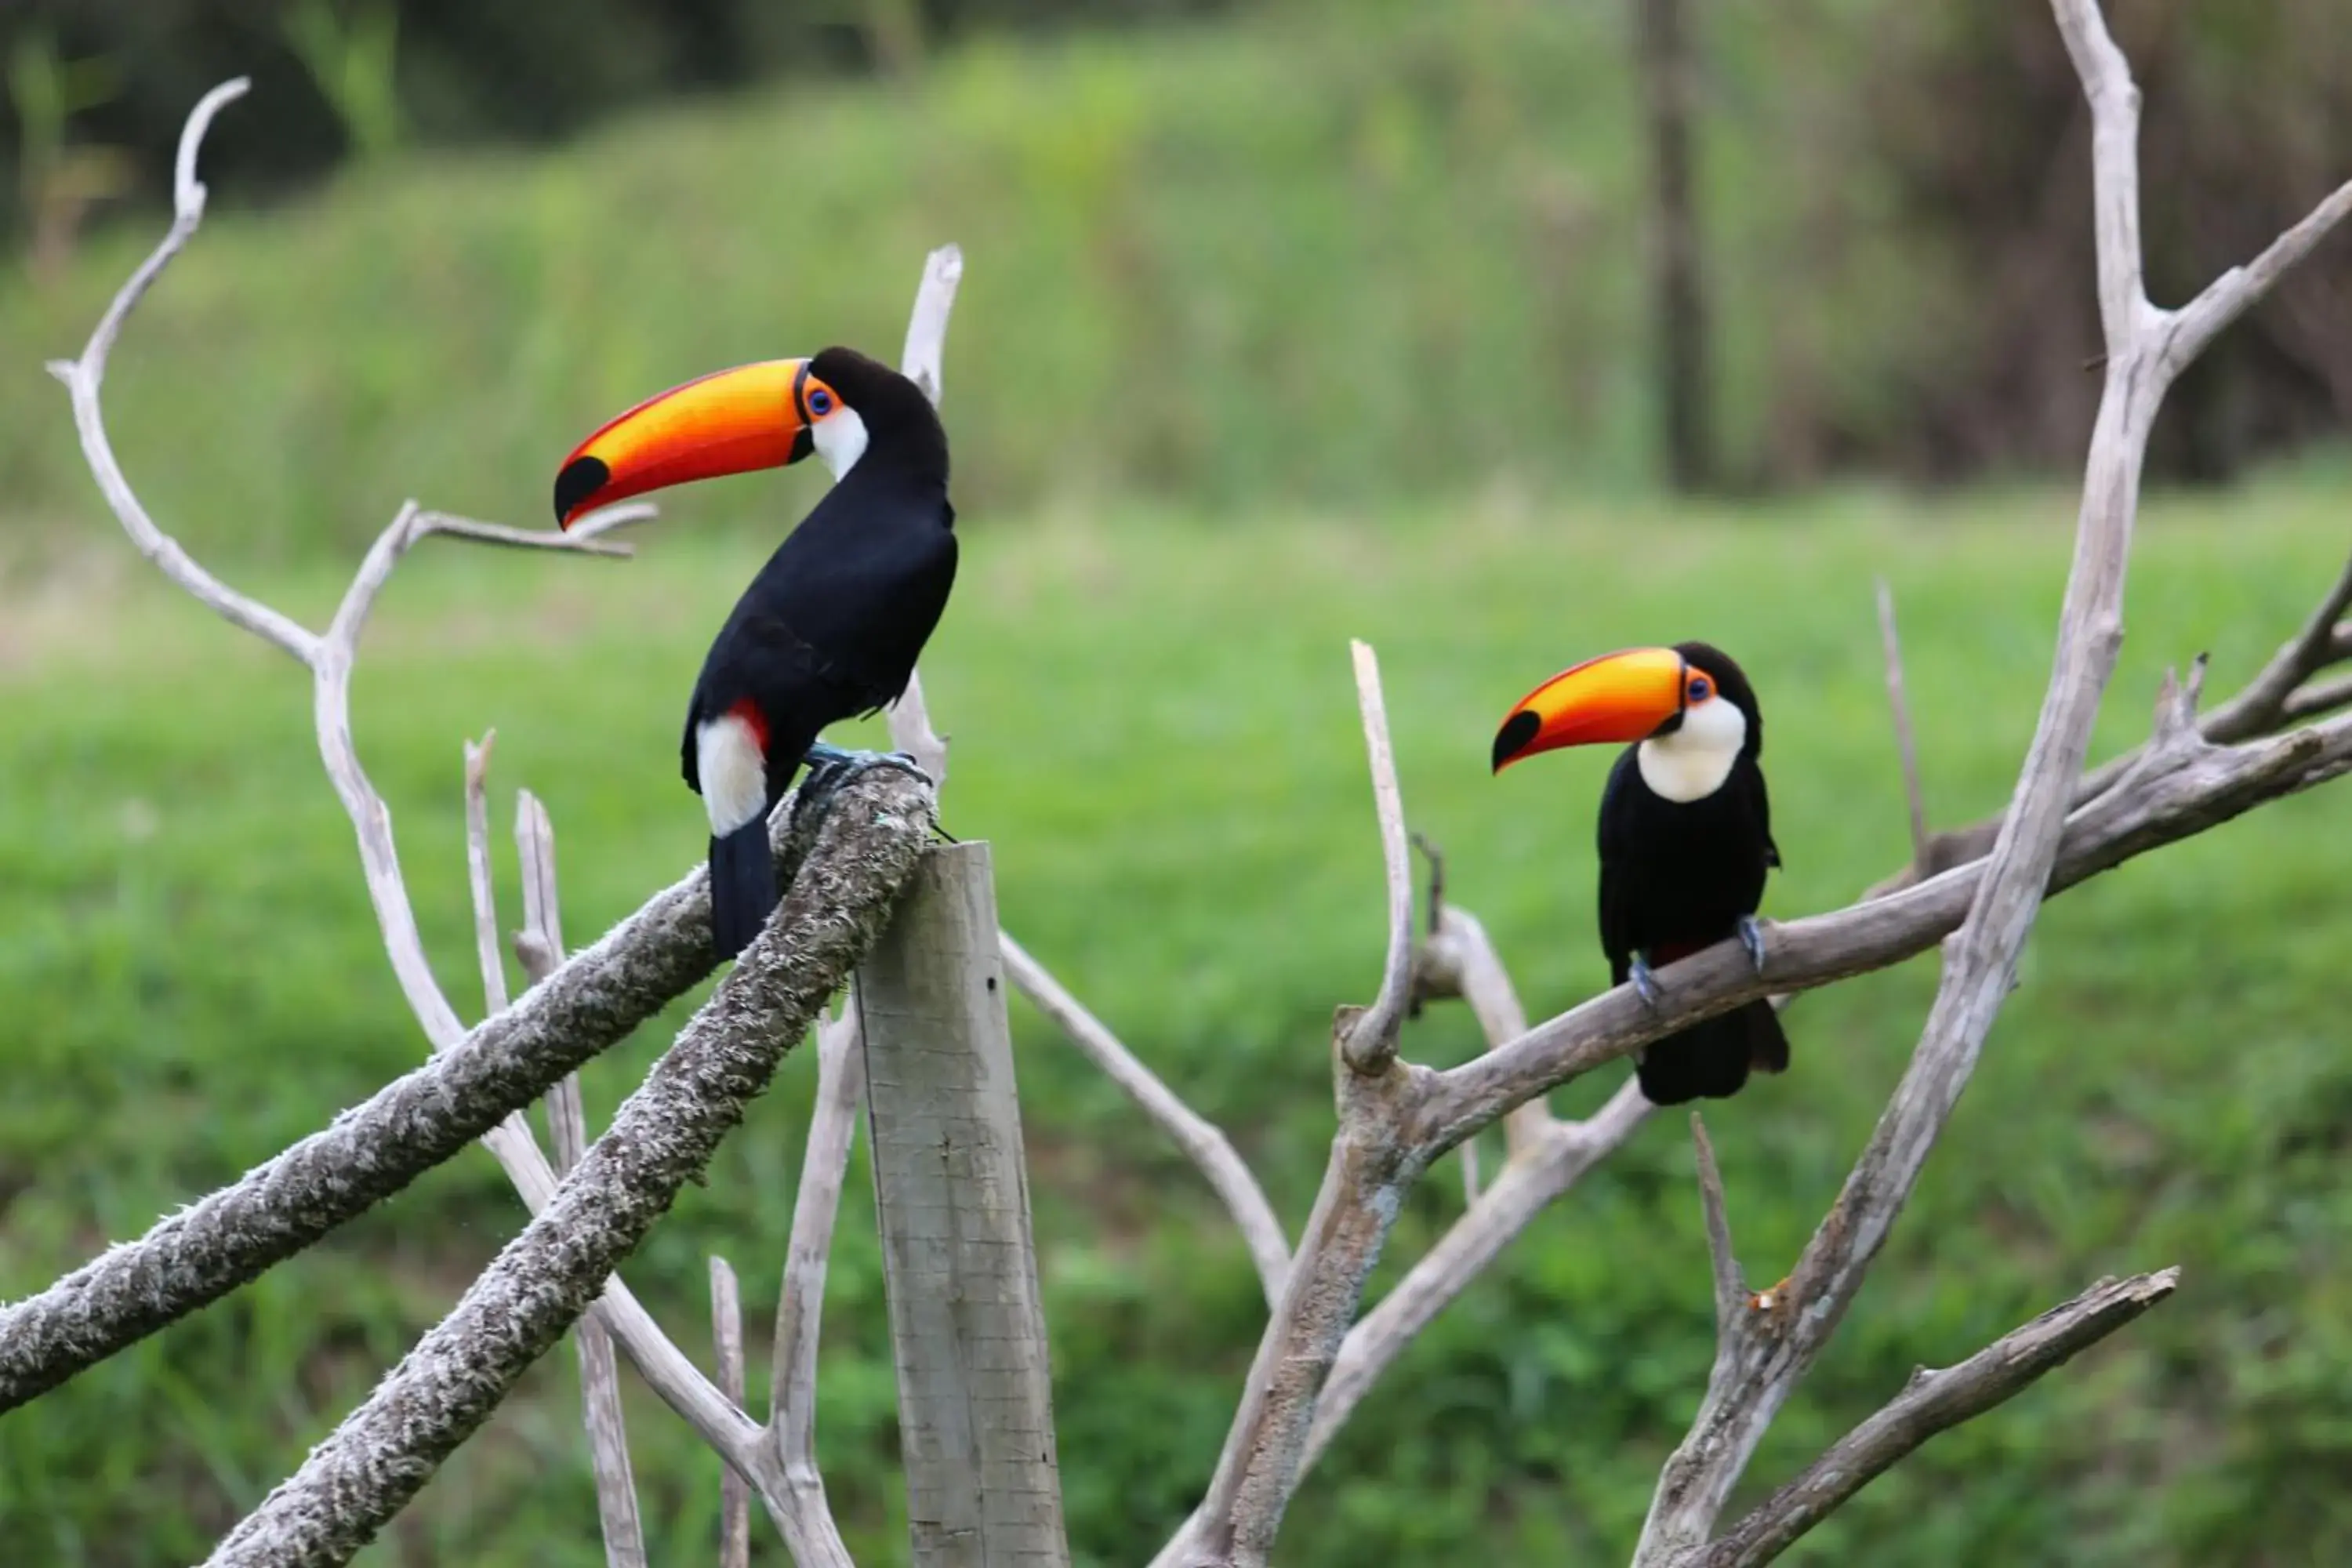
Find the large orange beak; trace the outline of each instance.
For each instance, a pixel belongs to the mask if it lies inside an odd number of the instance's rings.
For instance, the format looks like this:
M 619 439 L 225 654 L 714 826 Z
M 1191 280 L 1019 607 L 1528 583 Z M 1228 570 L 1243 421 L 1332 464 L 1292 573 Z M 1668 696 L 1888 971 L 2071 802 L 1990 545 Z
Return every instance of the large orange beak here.
M 1583 662 L 1549 679 L 1517 705 L 1496 734 L 1491 760 L 1494 771 L 1538 752 L 1568 746 L 1601 742 L 1629 742 L 1649 737 L 1683 711 L 1685 665 L 1681 654 L 1668 647 L 1644 647 L 1612 653 Z
M 559 524 L 566 529 L 583 515 L 622 499 L 693 480 L 786 465 L 804 458 L 813 447 L 807 398 L 813 385 L 806 358 L 757 363 L 715 373 L 659 394 L 624 413 L 592 433 L 567 458 L 554 483 L 554 507 Z

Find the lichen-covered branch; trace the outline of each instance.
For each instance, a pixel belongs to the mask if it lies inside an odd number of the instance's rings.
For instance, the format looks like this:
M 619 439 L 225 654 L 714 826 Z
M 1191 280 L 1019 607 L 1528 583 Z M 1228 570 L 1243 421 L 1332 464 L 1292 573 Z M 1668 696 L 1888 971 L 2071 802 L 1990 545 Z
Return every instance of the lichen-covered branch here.
M 905 774 L 880 769 L 856 779 L 837 796 L 777 914 L 541 1213 L 352 1415 L 215 1551 L 211 1568 L 340 1564 L 371 1539 L 504 1397 L 517 1378 L 575 1321 L 689 1179 L 694 1178 L 881 929 L 934 821 L 929 791 Z

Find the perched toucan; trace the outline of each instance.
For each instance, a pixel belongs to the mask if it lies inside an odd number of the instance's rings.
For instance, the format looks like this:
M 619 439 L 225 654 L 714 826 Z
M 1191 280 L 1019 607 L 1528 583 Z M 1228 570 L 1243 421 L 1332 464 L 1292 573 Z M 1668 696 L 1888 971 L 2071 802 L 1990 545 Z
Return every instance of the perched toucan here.
M 781 544 L 741 596 L 709 651 L 687 712 L 681 752 L 683 779 L 704 798 L 710 826 L 711 918 L 715 950 L 721 959 L 735 957 L 761 929 L 778 900 L 765 822 L 806 758 L 838 784 L 848 767 L 875 761 L 814 744 L 825 725 L 877 710 L 899 697 L 949 598 L 957 563 L 946 435 L 932 405 L 914 382 L 857 352 L 835 346 L 809 358 L 761 362 L 704 376 L 648 399 L 597 429 L 569 456 L 554 483 L 554 510 L 562 527 L 616 500 L 686 481 L 795 463 L 815 451 L 837 482 Z
M 1543 751 L 1578 744 L 1632 742 L 1610 772 L 1599 815 L 1600 931 L 1616 984 L 1631 978 L 1646 1001 L 1658 999 L 1651 969 L 1737 935 L 1760 969 L 1765 949 L 1755 918 L 1769 868 L 1781 863 L 1771 836 L 1766 782 L 1760 767 L 1762 721 L 1754 689 L 1732 658 L 1703 641 L 1614 652 L 1573 667 L 1542 684 L 1513 709 L 1493 741 L 1493 770 Z M 1659 1106 L 1735 1094 L 1753 1069 L 1778 1073 L 1789 1065 L 1789 1046 L 1770 1002 L 1760 999 L 1657 1040 L 1642 1052 L 1637 1073 L 1645 1097 Z

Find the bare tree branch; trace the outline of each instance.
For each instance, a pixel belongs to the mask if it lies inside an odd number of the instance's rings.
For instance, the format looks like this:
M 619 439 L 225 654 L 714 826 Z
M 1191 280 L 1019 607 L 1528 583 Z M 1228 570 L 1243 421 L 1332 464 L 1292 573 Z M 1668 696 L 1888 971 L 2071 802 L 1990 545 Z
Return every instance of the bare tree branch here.
M 2015 982 L 2016 961 L 2048 893 L 2086 757 L 2092 726 L 2122 637 L 2121 601 L 2147 438 L 2169 380 L 2186 363 L 2170 331 L 2175 321 L 2146 300 L 2142 280 L 2136 144 L 2140 95 L 2094 0 L 2052 0 L 2058 24 L 2090 103 L 2100 307 L 2107 348 L 2105 387 L 2086 462 L 2075 549 L 2045 701 L 2011 800 L 1958 931 L 1947 944 L 1942 977 L 1910 1067 L 1839 1196 L 1769 1311 L 1732 1317 L 1724 1326 L 1708 1389 L 1688 1435 L 1664 1468 L 1635 1557 L 1636 1566 L 1678 1561 L 1703 1544 L 1766 1427 L 1835 1331 L 1900 1212 L 1975 1066 L 1991 1025 Z M 2187 697 L 2159 704 L 2158 732 L 2142 763 L 2117 790 L 2169 757 L 2200 754 Z
M 731 1267 L 723 1257 L 714 1254 L 709 1259 L 712 1300 L 714 1342 L 719 1391 L 740 1406 L 745 1404 L 745 1354 L 739 1282 Z M 749 1568 L 749 1488 L 743 1477 L 730 1466 L 722 1466 L 719 1568 Z
M 1173 1093 L 1008 933 L 999 933 L 1007 975 L 1021 992 L 1064 1031 L 1085 1056 L 1172 1139 L 1201 1172 L 1229 1211 L 1256 1266 L 1270 1308 L 1279 1297 L 1291 1261 L 1282 1226 L 1254 1176 L 1221 1130 L 1200 1116 Z
M 193 596 L 226 619 L 307 663 L 313 661 L 318 637 L 273 609 L 231 589 L 205 571 L 154 523 L 138 500 L 114 456 L 103 421 L 100 395 L 110 352 L 126 319 L 158 277 L 201 225 L 208 193 L 195 174 L 196 155 L 215 114 L 249 90 L 249 79 L 238 78 L 214 88 L 195 105 L 184 126 L 176 160 L 173 222 L 163 241 L 134 273 L 103 314 L 79 360 L 52 362 L 47 368 L 68 388 L 85 458 L 103 494 L 139 552 Z
M 1555 1089 L 1688 1024 L 1765 995 L 1811 989 L 1914 957 L 1960 926 L 1984 869 L 1974 861 L 1893 894 L 1818 915 L 1773 923 L 1766 966 L 1759 976 L 1738 943 L 1727 942 L 1657 971 L 1664 994 L 1654 1009 L 1643 1003 L 1630 985 L 1615 987 L 1546 1021 L 1507 1046 L 1444 1073 L 1422 1114 L 1428 1135 L 1444 1147 L 1474 1133 L 1527 1098 Z M 2316 725 L 2233 747 L 2202 746 L 2154 757 L 2131 785 L 2113 791 L 2070 816 L 2048 889 L 2053 895 L 2151 849 L 2203 832 L 2248 810 L 2352 771 L 2352 715 L 2337 715 Z
M 509 1002 L 506 974 L 499 940 L 487 819 L 487 773 L 496 738 L 496 730 L 488 730 L 478 745 L 469 741 L 464 745 L 464 800 L 470 891 L 476 921 L 478 955 L 483 982 L 486 1016 L 503 1012 Z
M 1729 1334 L 1749 1304 L 1742 1272 L 1735 1253 L 1726 1211 L 1724 1190 L 1714 1153 L 1699 1111 L 1694 1110 L 1689 1118 L 1696 1152 L 1697 1176 L 1714 1277 L 1715 1305 L 1718 1334 Z
M 601 1304 L 580 1320 L 573 1331 L 581 1378 L 583 1408 L 608 1568 L 646 1568 L 647 1557 L 629 1448 L 614 1342 L 605 1320 L 611 1313 Z M 544 982 L 562 962 L 563 949 L 551 819 L 542 804 L 528 790 L 519 790 L 515 829 L 524 899 L 524 928 L 516 933 L 517 955 L 533 986 Z M 564 1076 L 547 1094 L 546 1106 L 556 1173 L 568 1173 L 583 1158 L 589 1140 L 577 1071 Z
M 1362 1289 L 1408 1190 L 1441 1150 L 1406 1136 L 1407 1122 L 1436 1076 L 1396 1057 L 1396 1037 L 1412 975 L 1411 890 L 1402 807 L 1389 746 L 1378 664 L 1368 646 L 1358 642 L 1352 647 L 1390 885 L 1390 942 L 1381 994 L 1393 1013 L 1386 1023 L 1368 1022 L 1373 1010 L 1342 1006 L 1335 1014 L 1331 1045 L 1339 1118 L 1324 1180 L 1261 1342 L 1205 1500 L 1156 1563 L 1263 1564 L 1304 1462 L 1318 1400 L 1360 1301 Z
M 865 1073 L 860 1018 L 854 1001 L 816 1030 L 817 1081 L 779 1300 L 772 1351 L 770 1425 L 762 1435 L 764 1466 L 773 1483 L 762 1494 L 798 1568 L 851 1568 L 851 1559 L 833 1518 L 814 1450 L 814 1424 L 823 1296 L 839 1204 L 858 1120 Z
M 1359 1074 L 1377 1074 L 1394 1060 L 1412 977 L 1412 881 L 1402 800 L 1375 652 L 1360 639 L 1350 645 L 1382 848 L 1388 895 L 1388 942 L 1381 983 L 1373 1005 L 1361 1012 L 1340 1044 L 1346 1064 Z
M 936 733 L 931 728 L 919 671 L 913 674 L 900 698 L 888 710 L 887 721 L 893 748 L 913 757 L 918 766 L 943 791 L 948 765 L 948 739 Z
M 1315 1463 L 1367 1394 L 1406 1349 L 1545 1209 L 1629 1138 L 1654 1109 L 1630 1078 L 1603 1108 L 1583 1122 L 1552 1121 L 1511 1156 L 1480 1197 L 1345 1336 L 1318 1405 L 1301 1463 L 1300 1475 Z
M 621 1039 L 709 973 L 707 871 L 698 868 L 464 1039 L 242 1178 L 160 1222 L 138 1241 L 118 1246 L 37 1296 L 0 1308 L 0 1410 L 20 1404 L 105 1356 L 225 1295 L 454 1154 L 586 1059 Z M 779 868 L 782 878 L 795 874 L 805 845 L 794 843 Z
M 912 310 L 902 351 L 901 373 L 916 383 L 935 407 L 940 403 L 943 390 L 942 355 L 944 341 L 963 270 L 963 258 L 959 246 L 950 243 L 929 252 Z
M 2336 226 L 2352 214 L 2352 181 L 2347 180 L 2295 225 L 2282 234 L 2252 262 L 2231 269 L 2211 282 L 2196 299 L 2174 315 L 2170 338 L 2164 350 L 2168 368 L 2176 374 L 2197 358 L 2220 332 L 2269 292 L 2282 277 L 2308 256 Z M 2120 54 L 2116 57 L 2116 68 L 2121 68 Z
M 1890 707 L 1899 751 L 1913 845 L 1913 873 L 1916 878 L 1931 874 L 1937 868 L 1930 861 L 1935 849 L 1927 824 L 1913 724 L 1906 696 L 1894 598 L 1888 582 L 1882 576 L 1876 580 L 1875 588 Z
M 2282 706 L 2282 717 L 2290 721 L 2329 712 L 2352 703 L 2352 677 L 2345 677 L 2330 682 L 2316 683 L 2290 696 Z
M 1690 1568 L 1756 1568 L 1772 1561 L 1836 1508 L 1932 1437 L 2002 1403 L 2169 1296 L 2179 1282 L 2178 1268 L 2120 1280 L 2106 1279 L 2027 1323 L 1958 1365 L 1939 1371 L 1918 1369 L 1897 1397 L 1843 1437 L 1804 1471 L 1693 1560 Z
M 621 522 L 654 514 L 650 504 L 634 508 L 617 507 L 597 516 L 604 527 L 587 535 L 575 531 L 530 531 L 437 512 L 418 512 L 415 524 L 416 537 L 439 534 L 513 548 L 562 551 L 620 559 L 634 557 L 634 547 L 625 542 L 604 540 L 597 536 L 619 525 L 611 514 L 624 514 Z
M 695 1176 L 880 930 L 933 825 L 929 792 L 907 774 L 879 769 L 851 782 L 818 829 L 818 842 L 770 923 L 541 1212 L 352 1415 L 215 1551 L 212 1568 L 340 1564 L 368 1542 L 496 1406 L 514 1382 L 590 1305 L 618 1262 L 633 1251 L 686 1181 Z
M 371 898 L 396 978 L 436 1054 L 467 1049 L 475 1059 L 404 1079 L 346 1121 L 34 1298 L 0 1310 L 0 1409 L 230 1289 L 456 1150 L 489 1094 L 503 1098 L 550 1063 L 568 1067 L 606 1047 L 707 973 L 707 895 L 700 872 L 656 898 L 605 942 L 559 970 L 550 859 L 546 928 L 518 931 L 515 948 L 535 983 L 531 996 L 468 1035 L 426 963 L 398 863 L 387 807 L 368 779 L 352 744 L 348 686 L 363 623 L 400 558 L 434 532 L 485 543 L 602 555 L 630 552 L 601 536 L 656 515 L 642 501 L 601 510 L 563 533 L 519 530 L 404 505 L 369 551 L 324 634 L 315 634 L 215 580 L 152 522 L 121 473 L 106 434 L 99 395 L 108 356 L 130 311 L 200 224 L 205 194 L 194 176 L 197 152 L 213 114 L 246 89 L 242 79 L 211 92 L 191 115 L 181 143 L 172 231 L 112 301 L 80 359 L 50 366 L 68 388 L 92 474 L 136 546 L 192 596 L 301 659 L 312 671 L 320 758 L 354 826 Z M 791 1542 L 796 1496 L 769 1463 L 769 1438 L 667 1339 L 617 1279 L 612 1279 L 594 1312 L 658 1393 L 758 1490 Z M 936 396 L 942 339 L 962 263 L 953 246 L 930 256 L 908 339 L 908 367 Z M 481 1132 L 534 1214 L 555 1197 L 558 1175 L 518 1113 Z M 562 1139 L 582 1136 L 575 1082 L 551 1092 L 551 1113 Z M 468 822 L 482 848 L 478 910 L 496 931 L 488 896 L 486 825 Z M 779 844 L 786 880 L 807 846 Z M 591 1324 L 581 1336 L 584 1358 L 603 1337 Z M 488 981 L 494 1004 L 505 986 L 502 972 Z M 593 1411 L 599 1376 L 585 1369 Z M 494 948 L 486 952 L 486 978 L 497 965 Z
M 230 620 L 294 654 L 311 669 L 320 759 L 354 826 L 370 896 L 394 975 L 435 1051 L 452 1050 L 467 1034 L 431 972 L 404 888 L 386 805 L 358 760 L 350 721 L 349 682 L 358 638 L 368 612 L 399 559 L 417 540 L 438 531 L 478 538 L 486 526 L 404 505 L 369 552 L 324 635 L 316 635 L 219 584 L 163 532 L 141 505 L 116 461 L 105 431 L 100 395 L 107 356 L 131 309 L 202 221 L 205 193 L 194 175 L 197 151 L 214 112 L 246 90 L 243 79 L 215 89 L 192 112 L 182 137 L 175 185 L 175 221 L 165 239 L 114 300 L 79 360 L 52 366 L 71 393 L 85 452 L 102 491 L 134 543 L 173 582 Z M 177 1314 L 227 1289 L 414 1176 L 425 1146 L 411 1143 L 392 1164 L 352 1184 L 345 1172 L 307 1167 L 330 1190 L 311 1192 L 314 1205 L 293 1224 L 247 1227 L 140 1301 L 110 1298 L 73 1303 L 68 1335 L 76 1347 L 47 1374 L 61 1378 L 99 1355 Z M 616 1282 L 610 1309 L 616 1331 L 653 1384 L 715 1444 L 740 1436 L 729 1423 L 730 1412 Z M 485 1140 L 529 1205 L 543 1205 L 555 1184 L 554 1173 L 519 1115 L 483 1130 Z M 496 530 L 498 541 L 583 551 L 590 542 Z M 135 1279 L 139 1256 L 111 1258 L 116 1283 Z M 599 519 L 607 527 L 649 514 L 640 506 Z M 218 1220 L 241 1212 L 233 1201 L 224 1209 L 198 1208 Z M 592 1053 L 617 1037 L 583 1036 Z M 27 1352 L 38 1356 L 51 1342 L 36 1337 Z M 0 1398 L 7 1397 L 8 1379 L 0 1373 Z
M 1480 1025 L 1491 1049 L 1528 1033 L 1527 1014 L 1482 922 L 1457 904 L 1441 906 L 1433 921 L 1434 930 L 1420 952 L 1417 972 L 1426 984 L 1445 987 L 1466 1001 Z M 1504 1118 L 1507 1158 L 1514 1160 L 1538 1144 L 1558 1121 L 1540 1096 L 1525 1100 Z

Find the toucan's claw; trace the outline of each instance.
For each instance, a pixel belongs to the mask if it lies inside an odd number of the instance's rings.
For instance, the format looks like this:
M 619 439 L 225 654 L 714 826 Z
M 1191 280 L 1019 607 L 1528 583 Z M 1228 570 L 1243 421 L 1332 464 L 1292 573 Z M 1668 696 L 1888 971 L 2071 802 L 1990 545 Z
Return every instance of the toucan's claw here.
M 1662 993 L 1649 964 L 1644 956 L 1637 952 L 1632 957 L 1629 978 L 1644 1003 L 1654 1008 L 1659 1005 Z
M 1755 971 L 1759 973 L 1764 970 L 1766 960 L 1766 942 L 1759 923 L 1751 914 L 1740 917 L 1738 926 L 1738 938 L 1748 953 Z
M 793 815 L 795 826 L 805 811 L 826 806 L 837 792 L 859 774 L 882 767 L 906 772 L 928 785 L 933 783 L 910 753 L 846 750 L 818 742 L 804 754 L 810 768 L 801 785 Z

